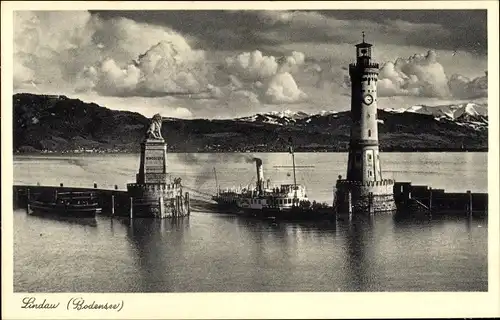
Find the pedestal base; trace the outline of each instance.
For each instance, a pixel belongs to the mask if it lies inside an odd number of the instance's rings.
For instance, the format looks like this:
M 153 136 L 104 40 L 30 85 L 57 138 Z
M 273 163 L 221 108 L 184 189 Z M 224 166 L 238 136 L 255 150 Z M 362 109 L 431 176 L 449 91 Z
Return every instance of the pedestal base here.
M 166 153 L 167 148 L 166 143 L 162 140 L 146 139 L 141 145 L 141 161 L 139 171 L 136 177 L 136 182 L 149 184 L 156 183 L 167 183 L 167 151 Z
M 190 214 L 190 202 L 188 193 L 183 194 L 181 185 L 176 183 L 166 184 L 139 184 L 136 183 L 132 184 L 128 184 L 127 187 L 128 193 L 131 199 L 130 218 L 171 218 L 187 216 Z
M 360 181 L 338 180 L 336 186 L 335 200 L 334 204 L 338 213 L 365 213 L 388 212 L 396 211 L 396 206 L 394 198 L 394 180 L 370 181 L 364 182 Z

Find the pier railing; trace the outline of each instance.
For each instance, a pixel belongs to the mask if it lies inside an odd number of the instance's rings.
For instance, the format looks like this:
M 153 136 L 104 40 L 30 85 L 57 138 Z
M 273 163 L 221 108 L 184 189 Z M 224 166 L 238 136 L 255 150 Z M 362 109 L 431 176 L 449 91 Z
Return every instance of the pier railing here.
M 352 180 L 341 179 L 337 180 L 337 187 L 348 186 L 364 186 L 368 187 L 381 186 L 388 186 L 393 185 L 395 184 L 395 180 L 389 179 L 385 179 L 377 181 L 358 181 Z

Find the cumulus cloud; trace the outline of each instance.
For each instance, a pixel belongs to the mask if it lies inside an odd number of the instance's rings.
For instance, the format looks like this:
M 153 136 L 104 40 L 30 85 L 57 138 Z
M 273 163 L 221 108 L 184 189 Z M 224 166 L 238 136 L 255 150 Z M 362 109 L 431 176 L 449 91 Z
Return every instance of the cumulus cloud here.
M 487 97 L 488 86 L 487 71 L 484 76 L 470 79 L 461 75 L 455 74 L 450 77 L 448 84 L 451 91 L 454 97 L 461 99 L 471 99 Z
M 426 97 L 439 97 L 443 98 L 451 96 L 448 86 L 448 80 L 442 66 L 436 59 L 436 53 L 430 49 L 426 55 L 417 54 L 407 59 L 398 58 L 395 63 L 391 62 L 384 64 L 380 71 L 378 86 L 378 92 L 380 96 L 411 95 Z
M 278 70 L 278 62 L 274 56 L 265 56 L 258 50 L 251 52 L 245 52 L 240 54 L 235 57 L 230 57 L 226 58 L 226 65 L 228 72 L 236 76 L 240 79 L 250 81 L 256 81 L 274 76 Z
M 47 82 L 57 84 L 70 79 L 72 74 L 84 66 L 86 62 L 96 58 L 95 54 L 86 50 L 92 43 L 92 34 L 89 30 L 95 22 L 89 13 L 83 12 L 65 14 L 61 12 L 41 12 L 15 11 L 14 16 L 14 87 L 21 87 L 32 82 Z
M 84 11 L 76 12 L 15 12 L 15 53 L 14 78 L 16 87 L 23 87 L 32 81 L 50 83 L 54 85 L 72 83 L 76 84 L 75 91 L 80 92 L 92 90 L 102 95 L 117 96 L 149 96 L 160 95 L 170 91 L 177 92 L 207 91 L 209 73 L 204 66 L 205 59 L 203 51 L 192 49 L 183 36 L 167 28 L 138 23 L 128 19 L 122 18 L 103 20 Z
M 386 62 L 380 70 L 378 86 L 378 92 L 380 96 L 414 96 L 445 99 L 455 98 L 460 99 L 473 99 L 487 96 L 487 75 L 473 79 L 472 80 L 464 76 L 458 74 L 454 74 L 448 78 L 442 65 L 437 61 L 435 52 L 431 50 L 425 55 L 417 54 L 407 59 L 400 58 L 393 62 Z
M 260 103 L 258 95 L 254 92 L 245 90 L 242 90 L 238 91 L 232 91 L 226 96 L 224 101 L 228 104 L 235 103 L 241 103 L 246 106 L 251 105 L 257 105 Z
M 192 50 L 188 47 L 182 51 L 175 43 L 162 41 L 151 48 L 136 60 L 122 67 L 117 64 L 113 59 L 108 58 L 99 65 L 90 69 L 95 71 L 86 78 L 85 86 L 90 81 L 92 89 L 103 95 L 118 96 L 159 96 L 171 94 L 210 92 L 213 88 L 208 79 L 208 73 L 204 65 L 204 57 L 203 52 Z
M 304 65 L 305 59 L 305 55 L 300 52 L 294 51 L 288 56 L 277 57 L 264 55 L 258 50 L 241 53 L 235 56 L 226 58 L 225 63 L 225 69 L 229 76 L 230 82 L 232 87 L 246 90 L 252 92 L 264 103 L 272 104 L 293 103 L 304 100 L 307 96 L 298 86 L 292 74 L 298 71 L 298 68 Z
M 290 56 L 284 57 L 283 60 L 284 62 L 281 64 L 279 72 L 291 72 L 289 73 L 297 72 L 299 67 L 303 65 L 305 61 L 305 54 L 301 52 L 293 51 Z
M 350 79 L 347 67 L 343 66 L 343 67 L 329 63 L 325 65 L 321 66 L 316 63 L 311 65 L 309 70 L 315 74 L 316 74 L 317 78 L 315 85 L 318 88 L 322 88 L 332 90 L 345 91 L 344 89 L 350 88 Z
M 279 73 L 291 73 L 296 72 L 298 67 L 303 65 L 305 61 L 305 53 L 294 51 L 288 56 L 276 57 L 263 55 L 261 51 L 256 50 L 252 52 L 244 52 L 232 57 L 227 57 L 225 60 L 225 70 L 232 76 L 243 81 L 248 81 L 252 82 L 262 81 L 270 78 Z
M 307 96 L 303 91 L 299 89 L 294 79 L 290 73 L 284 72 L 276 75 L 272 78 L 267 86 L 265 93 L 266 99 L 271 103 L 291 103 L 298 102 L 304 100 Z
M 93 67 L 89 68 L 91 78 L 89 80 L 96 80 L 97 84 L 92 84 L 91 87 L 97 91 L 105 95 L 116 96 L 121 96 L 133 91 L 136 87 L 141 75 L 141 71 L 133 65 L 130 65 L 123 69 L 112 59 L 106 59 L 97 70 Z
M 15 57 L 14 76 L 16 88 L 28 88 L 34 83 L 43 83 L 60 88 L 69 84 L 71 91 L 79 93 L 94 93 L 101 96 L 118 97 L 157 97 L 173 95 L 198 94 L 200 99 L 241 99 L 242 93 L 232 94 L 233 90 L 252 93 L 242 97 L 254 103 L 256 98 L 266 103 L 282 103 L 298 101 L 304 99 L 305 93 L 299 89 L 292 75 L 305 63 L 305 54 L 293 50 L 290 55 L 279 57 L 264 54 L 260 51 L 245 52 L 226 58 L 222 65 L 222 71 L 216 68 L 216 62 L 207 60 L 205 51 L 193 49 L 183 36 L 166 27 L 140 23 L 124 18 L 103 19 L 84 11 L 75 12 L 16 12 Z

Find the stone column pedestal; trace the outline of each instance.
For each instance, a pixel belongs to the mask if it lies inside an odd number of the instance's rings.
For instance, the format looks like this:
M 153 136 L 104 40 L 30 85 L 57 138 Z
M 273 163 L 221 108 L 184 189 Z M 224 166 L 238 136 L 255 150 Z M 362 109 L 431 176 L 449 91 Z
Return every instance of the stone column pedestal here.
M 127 185 L 128 196 L 132 198 L 130 216 L 133 218 L 174 218 L 189 215 L 189 193 L 183 193 L 180 177 L 172 180 L 167 171 L 167 145 L 163 139 L 146 139 L 141 145 L 141 154 L 139 171 L 136 176 L 136 183 L 131 183 Z

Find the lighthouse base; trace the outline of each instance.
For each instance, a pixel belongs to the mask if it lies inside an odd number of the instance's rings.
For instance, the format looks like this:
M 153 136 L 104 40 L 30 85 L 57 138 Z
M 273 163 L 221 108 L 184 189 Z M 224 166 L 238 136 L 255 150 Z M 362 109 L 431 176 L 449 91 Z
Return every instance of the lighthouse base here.
M 396 210 L 396 206 L 394 198 L 394 180 L 389 180 L 373 181 L 360 181 L 338 180 L 337 179 L 334 205 L 338 213 L 366 213 L 391 212 Z

